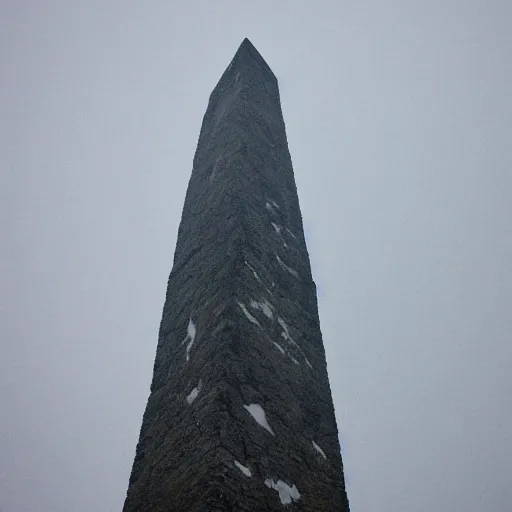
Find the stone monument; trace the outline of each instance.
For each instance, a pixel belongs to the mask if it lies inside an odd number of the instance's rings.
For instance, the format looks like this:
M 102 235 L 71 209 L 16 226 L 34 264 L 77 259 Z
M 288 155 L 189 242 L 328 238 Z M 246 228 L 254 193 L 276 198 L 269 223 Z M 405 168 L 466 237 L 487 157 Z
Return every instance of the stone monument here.
M 348 512 L 348 507 L 339 442 L 319 322 L 315 285 L 312 278 L 276 77 L 250 41 L 245 38 L 211 95 L 202 125 L 186 197 L 161 322 L 150 395 L 144 416 L 123 512 L 243 512 L 297 510 L 311 512 Z

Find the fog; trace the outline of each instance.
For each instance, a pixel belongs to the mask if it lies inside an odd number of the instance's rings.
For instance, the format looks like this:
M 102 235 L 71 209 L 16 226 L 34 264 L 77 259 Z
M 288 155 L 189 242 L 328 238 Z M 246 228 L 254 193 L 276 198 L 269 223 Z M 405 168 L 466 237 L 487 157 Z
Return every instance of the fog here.
M 0 5 L 0 211 L 1 341 L 0 372 L 0 511 L 5 512 L 77 512 L 121 511 L 149 389 L 160 318 L 187 184 L 207 98 L 245 36 L 251 40 L 277 76 L 315 282 L 318 286 L 320 315 L 352 512 L 512 511 L 512 357 L 511 188 L 512 68 L 511 3 L 504 1 L 285 1 L 235 2 L 4 0 Z

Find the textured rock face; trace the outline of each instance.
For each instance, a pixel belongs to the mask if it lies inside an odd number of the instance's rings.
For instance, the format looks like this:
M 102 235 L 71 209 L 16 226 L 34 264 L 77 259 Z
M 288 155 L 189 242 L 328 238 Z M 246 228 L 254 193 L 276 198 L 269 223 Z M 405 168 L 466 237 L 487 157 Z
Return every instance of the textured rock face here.
M 337 431 L 319 323 L 316 294 L 303 233 L 302 222 L 275 75 L 246 38 L 212 93 L 203 122 L 187 193 L 162 317 L 150 395 L 144 417 L 124 508 L 125 512 L 159 511 L 194 512 L 299 510 L 304 511 L 348 511 Z

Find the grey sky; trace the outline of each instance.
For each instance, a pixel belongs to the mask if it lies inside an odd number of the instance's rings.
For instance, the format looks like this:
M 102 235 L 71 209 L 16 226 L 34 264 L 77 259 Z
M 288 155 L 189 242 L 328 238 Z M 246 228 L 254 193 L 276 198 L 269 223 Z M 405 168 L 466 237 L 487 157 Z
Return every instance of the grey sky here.
M 0 223 L 1 228 L 0 505 L 1 512 L 70 512 L 119 511 L 122 506 L 149 387 L 166 284 L 171 268 L 177 229 L 202 118 L 209 94 L 244 37 L 249 37 L 277 75 L 311 259 L 319 294 L 320 315 L 343 452 L 349 498 L 353 512 L 512 511 L 512 292 L 511 175 L 512 5 L 507 1 L 285 1 L 234 2 L 6 0 L 0 3 Z

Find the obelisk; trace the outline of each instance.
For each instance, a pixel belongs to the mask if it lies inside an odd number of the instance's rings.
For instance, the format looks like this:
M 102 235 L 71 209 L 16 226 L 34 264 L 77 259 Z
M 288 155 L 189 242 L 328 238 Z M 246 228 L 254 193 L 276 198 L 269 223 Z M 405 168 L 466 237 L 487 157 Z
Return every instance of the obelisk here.
M 172 270 L 169 279 L 158 340 L 151 391 L 144 416 L 123 512 L 242 512 L 296 510 L 312 512 L 348 511 L 338 434 L 319 322 L 315 285 L 311 273 L 276 77 L 249 40 L 245 39 L 211 94 L 202 125 L 183 210 Z

